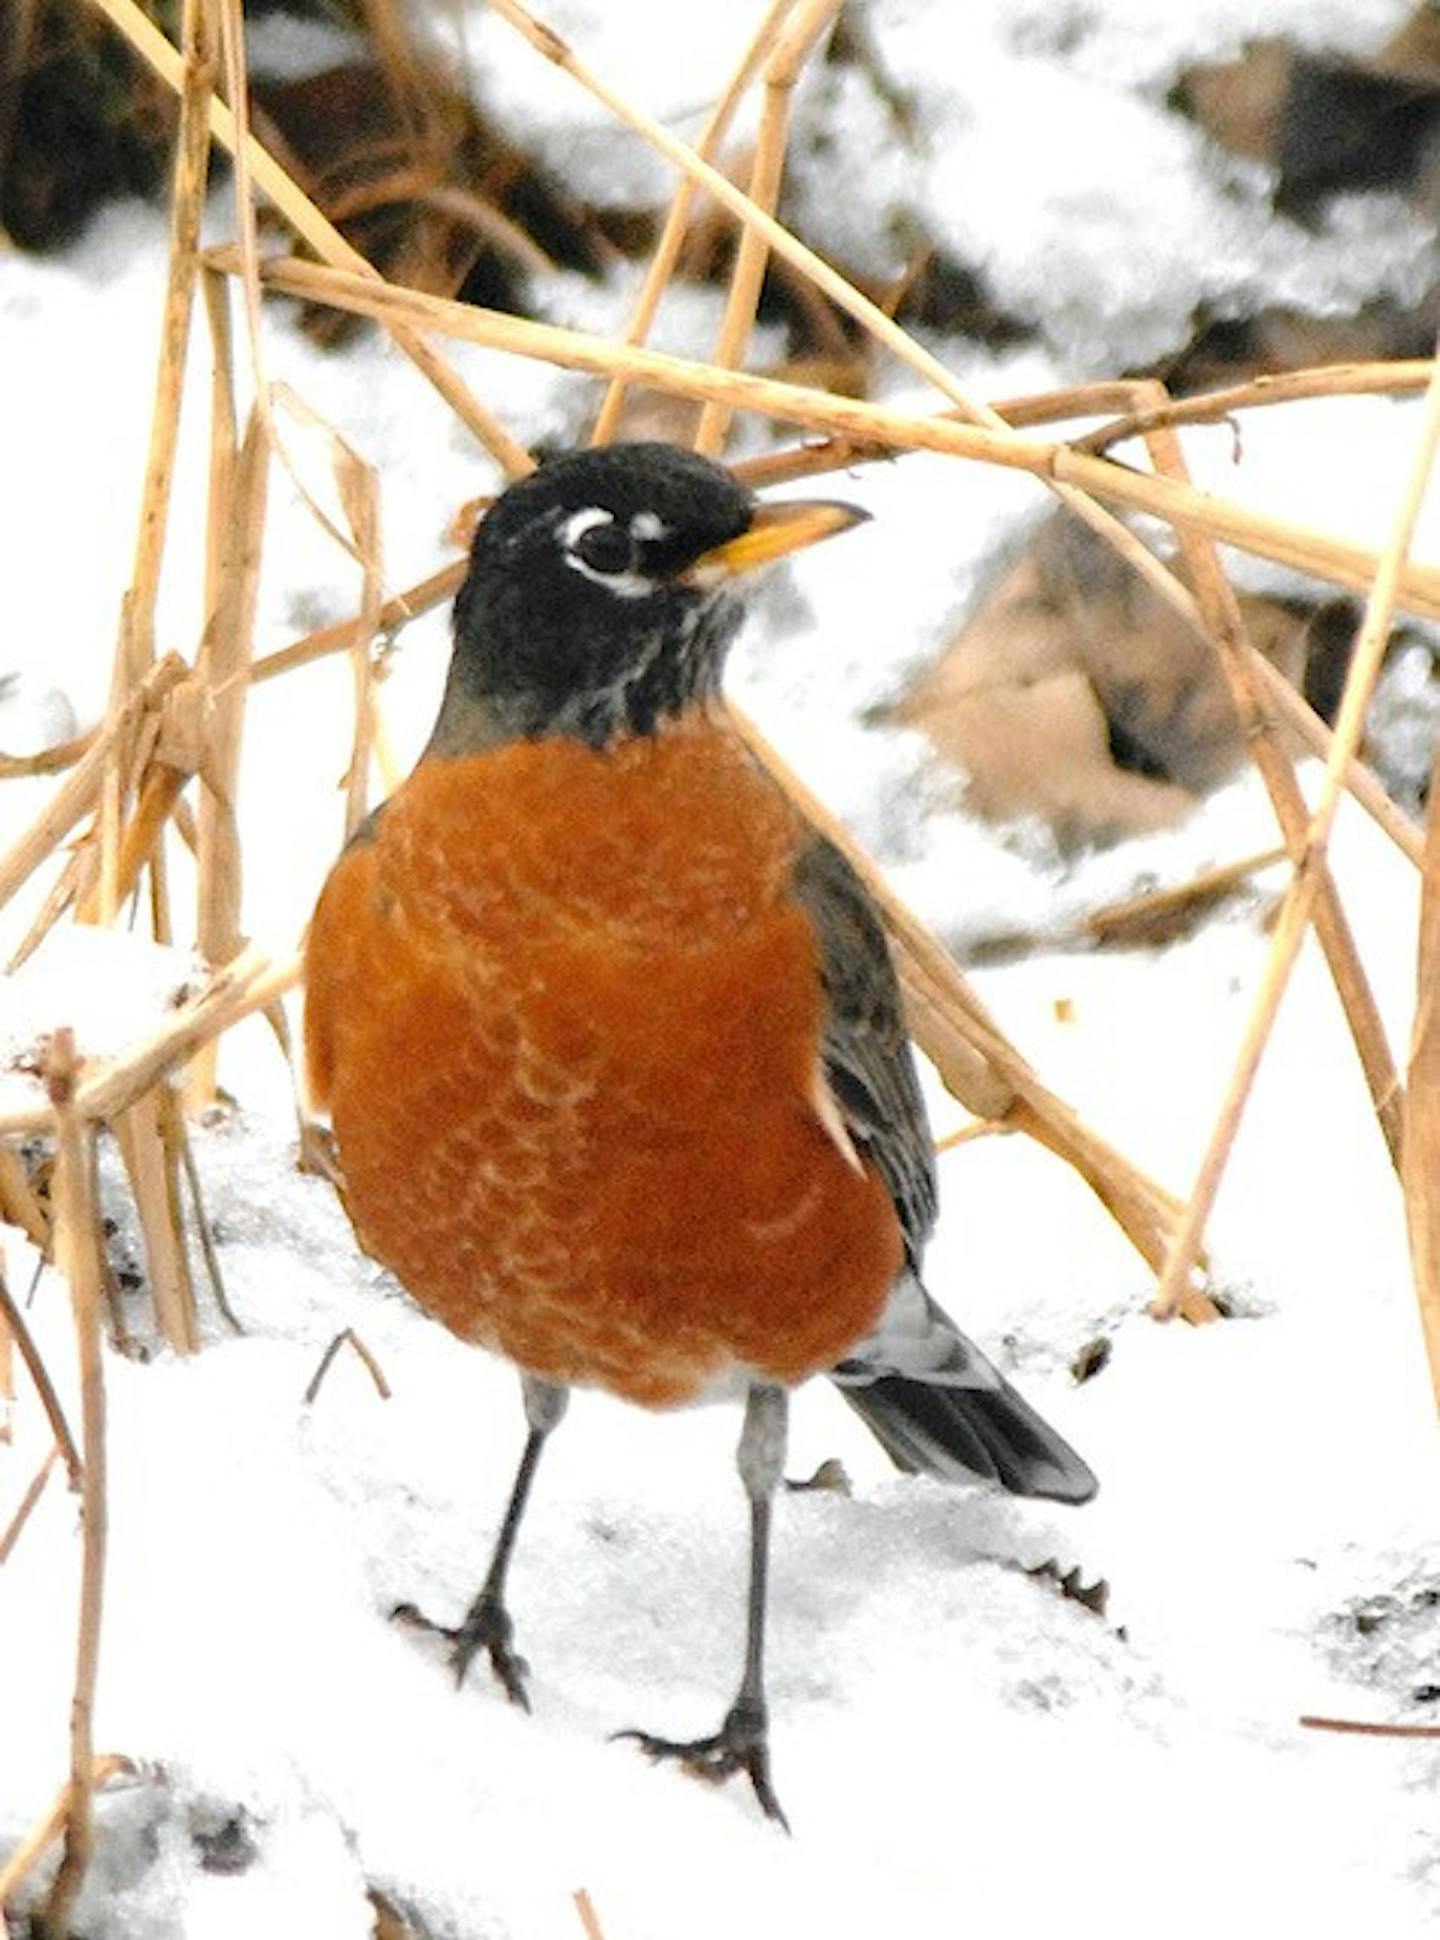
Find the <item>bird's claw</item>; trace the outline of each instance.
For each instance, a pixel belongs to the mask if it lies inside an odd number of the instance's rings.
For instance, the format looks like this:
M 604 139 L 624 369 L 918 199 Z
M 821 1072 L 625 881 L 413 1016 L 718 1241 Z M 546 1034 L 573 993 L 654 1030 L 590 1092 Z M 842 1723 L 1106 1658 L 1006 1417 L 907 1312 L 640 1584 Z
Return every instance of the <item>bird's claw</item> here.
M 789 1824 L 771 1782 L 766 1717 L 738 1704 L 730 1711 L 717 1734 L 692 1741 L 674 1741 L 633 1728 L 614 1733 L 616 1739 L 632 1741 L 653 1761 L 673 1760 L 693 1775 L 716 1785 L 743 1771 L 749 1778 L 757 1800 L 765 1814 L 789 1833 Z
M 474 1656 L 482 1652 L 488 1657 L 493 1673 L 509 1700 L 528 1713 L 530 1706 L 526 1684 L 529 1668 L 524 1658 L 512 1649 L 513 1623 L 504 1604 L 481 1593 L 458 1626 L 446 1626 L 426 1617 L 414 1604 L 402 1603 L 391 1612 L 392 1620 L 445 1639 L 450 1645 L 449 1660 L 457 1685 L 462 1684 Z

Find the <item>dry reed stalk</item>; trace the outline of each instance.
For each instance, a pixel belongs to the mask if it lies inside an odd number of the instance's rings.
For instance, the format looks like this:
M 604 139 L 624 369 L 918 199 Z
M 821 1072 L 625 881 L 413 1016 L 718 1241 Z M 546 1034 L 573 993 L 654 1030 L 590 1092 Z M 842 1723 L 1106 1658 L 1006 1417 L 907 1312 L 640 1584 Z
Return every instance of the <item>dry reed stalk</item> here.
M 14 1360 L 15 1350 L 14 1342 L 7 1326 L 0 1319 L 0 1444 L 10 1444 L 13 1440 L 13 1420 L 16 1397 Z
M 1400 589 L 1402 570 L 1440 442 L 1440 365 L 1436 364 L 1427 390 L 1416 454 L 1369 596 L 1338 713 L 1331 752 L 1319 798 L 1309 820 L 1302 859 L 1297 864 L 1272 941 L 1268 961 L 1232 1076 L 1151 1307 L 1160 1318 L 1175 1311 L 1188 1286 L 1193 1260 L 1281 1002 L 1327 876 L 1324 864 L 1328 842 L 1344 787 L 1346 766 L 1358 746 L 1370 695 L 1380 667 Z
M 1440 1737 L 1440 1725 L 1433 1724 L 1355 1720 L 1324 1715 L 1304 1714 L 1297 1721 L 1302 1728 L 1339 1734 L 1410 1740 L 1432 1740 Z
M 0 1270 L 0 1326 L 4 1326 L 19 1351 L 34 1385 L 51 1428 L 52 1435 L 66 1462 L 69 1484 L 74 1491 L 80 1489 L 83 1467 L 79 1449 L 72 1434 L 57 1392 L 23 1314 L 10 1291 L 7 1278 Z
M 574 1892 L 573 1899 L 585 1936 L 585 1940 L 605 1940 L 603 1930 L 588 1890 L 581 1887 Z
M 353 651 L 364 637 L 366 624 L 363 614 L 316 630 L 288 646 L 262 656 L 251 665 L 250 680 L 259 683 L 332 654 Z M 455 595 L 464 579 L 467 568 L 465 559 L 448 564 L 407 590 L 384 601 L 375 617 L 375 632 L 390 635 Z
M 260 143 L 250 136 L 243 144 L 245 162 L 253 181 L 322 260 L 378 279 L 378 273 L 356 252 Z M 423 336 L 403 325 L 393 333 L 397 346 L 418 368 L 509 476 L 521 476 L 534 466 L 530 456 L 481 403 Z M 183 64 L 177 50 L 134 0 L 91 0 L 141 57 L 178 93 L 183 83 Z M 208 119 L 212 133 L 233 156 L 240 144 L 232 111 L 211 94 Z
M 1424 835 L 1407 813 L 1396 804 L 1377 775 L 1361 760 L 1352 757 L 1345 765 L 1345 785 L 1355 800 L 1401 853 L 1418 869 L 1423 862 Z M 1257 650 L 1252 648 L 1251 671 L 1283 725 L 1294 733 L 1323 761 L 1328 761 L 1333 744 L 1333 732 L 1275 666 Z
M 129 896 L 161 836 L 178 798 L 189 778 L 184 770 L 159 761 L 149 769 L 142 784 L 134 815 L 123 827 L 114 860 L 101 882 L 77 901 L 77 920 L 84 923 L 111 924 L 122 902 Z M 111 775 L 118 778 L 118 769 L 112 766 Z
M 169 1079 L 160 1079 L 111 1121 L 129 1181 L 141 1229 L 151 1297 L 161 1335 L 174 1351 L 185 1354 L 197 1352 L 200 1342 L 194 1287 L 184 1240 L 173 1129 L 178 1106 Z
M 69 854 L 25 935 L 6 965 L 7 974 L 16 971 L 38 947 L 68 908 L 88 891 L 81 888 L 89 880 L 83 865 L 89 859 L 92 845 L 82 838 Z
M 1314 911 L 1315 928 L 1359 1057 L 1377 1119 L 1393 1163 L 1398 1167 L 1403 1117 L 1403 1090 L 1384 1027 L 1335 883 L 1323 857 L 1308 849 L 1307 807 L 1295 773 L 1252 677 L 1253 664 L 1260 658 L 1248 637 L 1240 607 L 1212 543 L 1198 533 L 1179 533 L 1182 554 L 1252 760 L 1260 773 L 1292 862 L 1298 869 L 1311 854 L 1318 877 Z M 1179 435 L 1161 424 L 1146 434 L 1154 464 L 1174 478 L 1190 482 Z
M 42 1252 L 48 1250 L 51 1234 L 50 1221 L 30 1183 L 19 1155 L 10 1148 L 0 1144 L 0 1219 L 24 1231 L 28 1239 Z
M 347 841 L 367 814 L 370 772 L 381 724 L 375 687 L 374 644 L 380 634 L 383 592 L 379 479 L 373 468 L 365 463 L 337 433 L 333 433 L 336 483 L 349 527 L 352 549 L 362 569 L 361 603 L 356 633 L 349 648 L 355 692 L 352 748 L 345 780 L 346 797 L 344 831 Z
M 221 468 L 220 482 L 233 490 L 218 515 L 228 534 L 219 574 L 218 599 L 197 658 L 196 675 L 203 688 L 206 707 L 199 771 L 201 784 L 198 817 L 196 943 L 205 960 L 216 967 L 231 961 L 241 946 L 242 857 L 236 814 L 236 797 L 264 531 L 270 451 L 264 419 L 258 410 L 252 412 L 235 466 Z M 194 1108 L 213 1097 L 215 1074 L 214 1041 L 199 1056 L 189 1078 L 189 1101 Z
M 1244 382 L 1177 400 L 1166 393 L 1165 401 L 1133 408 L 1122 404 L 1123 416 L 1076 439 L 1077 448 L 1099 453 L 1118 442 L 1161 428 L 1218 423 L 1240 411 L 1314 399 L 1424 391 L 1434 371 L 1432 358 L 1338 364 L 1257 376 Z
M 68 1781 L 60 1790 L 53 1804 L 32 1831 L 13 1852 L 0 1872 L 0 1909 L 13 1897 L 33 1871 L 65 1824 L 70 1805 L 72 1785 Z M 118 1754 L 104 1754 L 93 1761 L 89 1776 L 90 1787 L 98 1792 L 111 1777 L 132 1774 L 135 1768 L 130 1760 Z
M 1440 1401 L 1440 775 L 1432 777 L 1421 896 L 1416 1002 L 1410 1056 L 1402 1172 L 1412 1266 L 1432 1386 Z
M 935 1141 L 935 1151 L 938 1156 L 988 1137 L 1008 1135 L 1014 1129 L 1002 1121 L 989 1119 L 978 1119 L 944 1135 Z
M 997 432 L 1009 431 L 991 407 L 974 400 L 944 363 L 911 337 L 886 309 L 875 303 L 694 151 L 604 83 L 577 57 L 563 39 L 516 0 L 489 0 L 489 6 L 543 56 L 562 70 L 683 173 L 707 189 L 741 224 L 744 237 L 755 237 L 900 360 L 951 400 L 965 420 Z M 1098 503 L 1081 477 L 1067 475 L 1058 468 L 1040 473 L 1064 506 L 1122 555 L 1161 598 L 1193 621 L 1193 604 L 1187 590 L 1105 505 Z
M 313 1405 L 342 1346 L 349 1346 L 368 1372 L 381 1399 L 391 1399 L 392 1390 L 376 1357 L 354 1329 L 347 1326 L 331 1340 L 304 1392 L 303 1400 L 306 1405 Z
M 46 777 L 63 772 L 72 767 L 89 751 L 95 739 L 96 731 L 92 730 L 28 756 L 0 755 L 0 780 Z
M 689 176 L 681 176 L 633 312 L 620 341 L 630 344 L 644 343 L 675 268 L 699 187 Z M 713 161 L 740 101 L 755 80 L 796 0 L 773 0 L 729 82 L 714 107 L 696 142 L 695 153 L 706 162 Z M 596 446 L 611 442 L 618 426 L 628 387 L 624 377 L 615 377 L 607 388 L 589 440 Z
M 208 104 L 215 80 L 205 0 L 184 0 L 181 27 L 180 116 L 171 187 L 169 262 L 150 435 L 135 556 L 131 573 L 129 623 L 124 631 L 122 663 L 116 670 L 116 693 L 127 694 L 154 661 L 154 619 L 176 456 L 182 393 L 199 256 L 199 243 L 210 148 Z
M 749 186 L 750 202 L 771 217 L 776 213 L 786 157 L 793 90 L 802 68 L 833 21 L 840 0 L 799 0 L 765 66 L 763 104 Z M 755 227 L 747 225 L 742 231 L 730 282 L 727 303 L 711 362 L 720 367 L 735 368 L 741 363 L 755 320 L 769 254 L 769 243 Z M 704 406 L 693 444 L 701 454 L 717 455 L 723 447 L 730 417 L 725 407 L 713 401 Z
M 76 1333 L 81 1394 L 83 1465 L 81 1485 L 82 1541 L 81 1582 L 75 1681 L 70 1717 L 70 1776 L 65 1806 L 63 1854 L 38 1927 L 47 1940 L 68 1940 L 70 1912 L 88 1866 L 92 1843 L 92 1800 L 96 1764 L 92 1734 L 93 1707 L 98 1671 L 107 1527 L 105 1417 L 100 1318 L 100 1281 L 96 1211 L 91 1199 L 88 1133 L 74 1107 L 77 1064 L 73 1035 L 64 1027 L 55 1033 L 46 1062 L 46 1087 L 56 1119 L 58 1148 L 54 1182 L 57 1258 L 69 1280 Z
M 1199 872 L 1186 882 L 1120 899 L 1091 911 L 1080 921 L 1079 932 L 1102 939 L 1115 931 L 1148 924 L 1181 911 L 1193 903 L 1225 892 L 1285 858 L 1288 851 L 1280 845 Z
M 230 282 L 207 265 L 203 268 L 201 285 L 212 351 L 209 461 L 207 487 L 206 561 L 203 610 L 207 617 L 214 615 L 220 604 L 225 560 L 230 541 L 218 514 L 234 502 L 233 472 L 239 456 L 239 414 L 236 394 L 234 345 L 230 306 Z
M 1076 451 L 1092 452 L 1166 424 L 1177 427 L 1225 421 L 1243 410 L 1324 397 L 1399 394 L 1425 389 L 1432 367 L 1431 359 L 1383 361 L 1316 367 L 1268 376 L 1144 409 L 1136 407 L 1136 394 L 1147 380 L 1113 379 L 990 401 L 990 409 L 1014 431 L 1101 415 L 1120 413 L 1122 422 L 1078 435 L 1069 442 Z M 756 485 L 781 482 L 889 458 L 889 450 L 864 439 L 836 437 L 814 445 L 772 452 L 744 460 L 735 470 Z
M 176 1009 L 163 1026 L 119 1059 L 101 1063 L 83 1076 L 76 1090 L 76 1111 L 87 1121 L 110 1121 L 136 1102 L 157 1080 L 192 1058 L 206 1041 L 256 1012 L 266 1010 L 299 981 L 302 959 L 298 954 L 275 964 L 251 946 L 215 973 L 194 999 Z M 38 1104 L 0 1113 L 0 1138 L 54 1131 L 55 1118 L 50 1106 Z
M 940 416 L 920 416 L 750 373 L 720 371 L 712 365 L 460 303 L 291 258 L 271 258 L 261 268 L 265 286 L 361 315 L 394 320 L 539 361 L 602 376 L 624 375 L 631 381 L 700 401 L 712 399 L 774 418 L 896 450 L 923 449 L 994 464 L 1067 485 L 1266 558 L 1362 592 L 1373 583 L 1378 557 L 1363 547 L 1259 513 L 1232 501 L 1057 444 Z M 1399 603 L 1418 616 L 1440 617 L 1440 567 L 1410 562 L 1399 573 Z M 237 263 L 232 249 L 211 250 L 208 260 L 233 274 Z
M 184 1115 L 177 1110 L 168 1129 L 190 1195 L 192 1215 L 214 1303 L 223 1320 L 237 1336 L 245 1331 L 230 1303 L 210 1221 L 207 1213 L 201 1179 Z
M 0 1569 L 8 1561 L 44 1491 L 54 1467 L 61 1457 L 59 1444 L 52 1443 L 51 1449 L 34 1474 L 0 1540 Z

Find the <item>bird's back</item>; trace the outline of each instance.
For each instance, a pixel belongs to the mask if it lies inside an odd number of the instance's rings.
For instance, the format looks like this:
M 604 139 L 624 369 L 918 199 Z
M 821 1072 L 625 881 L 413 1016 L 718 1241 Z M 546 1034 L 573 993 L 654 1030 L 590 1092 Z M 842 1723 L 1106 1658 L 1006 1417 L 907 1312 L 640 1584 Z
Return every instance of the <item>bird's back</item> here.
M 876 1170 L 858 1158 L 822 1093 L 824 996 L 814 928 L 793 887 L 804 826 L 728 728 L 704 714 L 599 751 L 558 736 L 422 764 L 335 868 L 316 913 L 309 948 L 306 1038 L 312 1094 L 333 1113 L 350 1211 L 365 1246 L 451 1328 L 558 1382 L 597 1383 L 650 1405 L 677 1403 L 739 1369 L 790 1382 L 833 1365 L 874 1324 L 902 1261 L 899 1219 Z

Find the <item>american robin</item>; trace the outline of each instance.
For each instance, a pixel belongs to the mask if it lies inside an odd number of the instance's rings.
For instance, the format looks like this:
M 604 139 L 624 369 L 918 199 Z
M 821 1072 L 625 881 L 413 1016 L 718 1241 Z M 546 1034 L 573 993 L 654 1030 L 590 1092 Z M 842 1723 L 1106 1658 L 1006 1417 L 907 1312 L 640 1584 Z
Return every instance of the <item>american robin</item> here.
M 311 1096 L 331 1113 L 346 1203 L 361 1244 L 456 1334 L 507 1356 L 521 1371 L 529 1436 L 483 1586 L 450 1640 L 457 1677 L 482 1650 L 512 1701 L 527 1702 L 505 1597 L 506 1571 L 542 1447 L 577 1383 L 663 1409 L 732 1390 L 747 1396 L 738 1459 L 752 1522 L 746 1655 L 737 1698 L 714 1736 L 686 1743 L 633 1732 L 645 1751 L 716 1779 L 744 1770 L 766 1814 L 783 1819 L 770 1775 L 762 1662 L 771 1501 L 782 1473 L 789 1388 L 828 1372 L 901 1468 L 1079 1503 L 1096 1487 L 1089 1469 L 934 1304 L 918 1274 L 937 1206 L 933 1150 L 884 934 L 866 890 L 842 854 L 812 830 L 738 738 L 719 699 L 723 664 L 740 617 L 736 576 L 857 523 L 855 508 L 817 501 L 761 505 L 718 465 L 674 447 L 639 443 L 563 456 L 507 490 L 480 522 L 454 616 L 455 648 L 436 729 L 414 773 L 353 838 L 326 881 L 308 939 L 305 1037 Z

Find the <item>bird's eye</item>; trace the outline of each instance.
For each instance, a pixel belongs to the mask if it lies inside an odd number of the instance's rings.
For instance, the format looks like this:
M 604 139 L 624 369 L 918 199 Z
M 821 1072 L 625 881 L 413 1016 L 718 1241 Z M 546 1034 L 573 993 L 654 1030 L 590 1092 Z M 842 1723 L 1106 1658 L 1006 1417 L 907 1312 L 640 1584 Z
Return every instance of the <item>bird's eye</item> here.
M 633 542 L 627 529 L 612 521 L 590 525 L 571 540 L 569 550 L 573 556 L 594 572 L 608 576 L 623 574 L 631 570 L 635 563 Z

